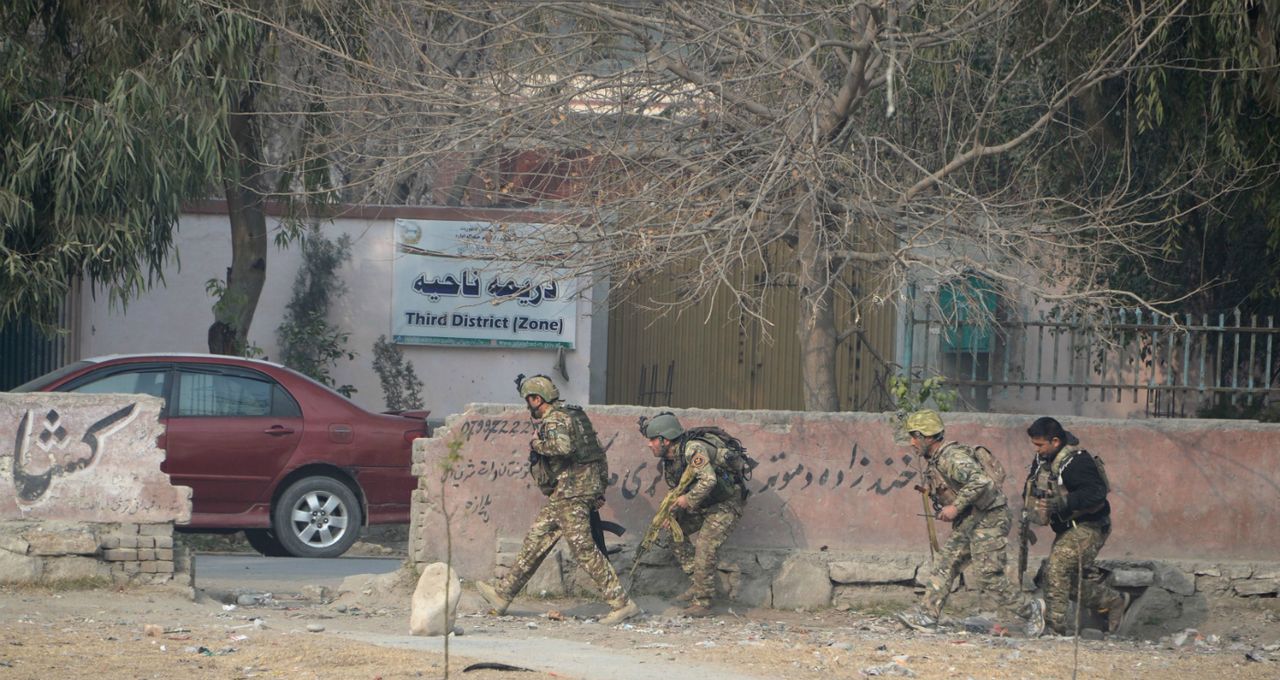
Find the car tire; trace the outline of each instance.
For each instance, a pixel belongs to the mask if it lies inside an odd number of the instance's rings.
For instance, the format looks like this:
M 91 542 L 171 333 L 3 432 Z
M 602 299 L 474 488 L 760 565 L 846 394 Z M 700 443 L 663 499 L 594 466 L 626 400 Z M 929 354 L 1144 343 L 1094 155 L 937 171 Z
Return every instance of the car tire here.
M 277 557 L 290 556 L 276 536 L 273 530 L 265 529 L 245 529 L 244 533 L 247 541 L 254 550 L 267 557 Z
M 346 552 L 358 538 L 363 518 L 361 508 L 355 493 L 346 484 L 332 477 L 315 476 L 303 478 L 291 484 L 281 496 L 273 510 L 273 533 L 288 554 L 298 557 L 336 557 Z

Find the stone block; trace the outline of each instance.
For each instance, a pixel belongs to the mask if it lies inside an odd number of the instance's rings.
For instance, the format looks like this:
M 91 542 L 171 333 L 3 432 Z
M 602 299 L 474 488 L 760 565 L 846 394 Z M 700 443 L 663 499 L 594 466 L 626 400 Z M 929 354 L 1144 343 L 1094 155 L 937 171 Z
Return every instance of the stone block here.
M 155 547 L 154 539 L 155 537 L 143 535 L 136 536 L 137 547 L 141 549 L 151 549 Z
M 138 561 L 138 550 L 130 548 L 116 548 L 103 551 L 102 558 L 107 561 L 118 562 Z
M 1240 596 L 1257 596 L 1277 594 L 1280 590 L 1280 581 L 1273 579 L 1250 579 L 1246 580 L 1236 581 L 1232 583 L 1232 588 L 1235 593 Z
M 119 548 L 134 549 L 139 548 L 139 537 L 136 535 L 121 535 L 119 538 Z
M 1119 632 L 1123 635 L 1152 640 L 1190 628 L 1197 628 L 1204 622 L 1208 614 L 1204 597 L 1199 595 L 1188 597 L 1180 596 L 1157 586 L 1146 589 L 1137 599 L 1132 601 Z
M 1195 586 L 1193 576 L 1171 564 L 1166 562 L 1154 561 L 1151 566 L 1155 579 L 1155 584 L 1178 595 L 1189 596 L 1195 594 Z
M 1111 572 L 1112 585 L 1117 587 L 1126 588 L 1146 587 L 1155 584 L 1155 576 L 1152 571 L 1145 569 L 1118 569 Z
M 1280 579 L 1280 568 L 1270 567 L 1257 568 L 1252 578 L 1261 579 Z
M 28 555 L 30 544 L 19 536 L 12 534 L 4 534 L 0 533 L 0 551 L 10 552 L 19 555 Z
M 558 545 L 547 556 L 529 580 L 524 590 L 524 595 L 536 597 L 564 596 L 568 591 L 565 576 L 567 569 L 565 564 L 567 560 L 562 545 Z
M 1253 577 L 1254 568 L 1252 565 L 1244 564 L 1228 565 L 1223 571 L 1223 575 L 1227 578 L 1233 580 L 1247 579 Z
M 1197 592 L 1213 594 L 1221 594 L 1230 591 L 1231 587 L 1231 583 L 1226 579 L 1214 576 L 1209 576 L 1197 576 L 1195 584 Z
M 799 552 L 783 563 L 772 583 L 772 607 L 780 609 L 800 609 L 813 610 L 830 606 L 833 587 L 828 566 L 821 557 Z
M 134 561 L 127 561 L 122 563 L 124 566 L 124 572 L 129 575 L 135 575 L 141 573 L 143 564 L 142 562 Z
M 174 551 L 171 549 L 154 549 L 155 559 L 165 561 L 174 561 Z
M 155 550 L 150 548 L 139 548 L 136 552 L 138 561 L 146 561 L 155 560 L 156 558 Z
M 514 554 L 518 553 L 522 546 L 524 538 L 520 537 L 513 538 L 509 537 L 498 537 L 497 540 L 496 552 L 501 553 L 510 553 Z
M 830 579 L 839 584 L 865 583 L 870 584 L 882 584 L 914 582 L 917 572 L 917 566 L 914 561 L 904 557 L 902 558 L 879 560 L 856 560 L 834 561 L 829 564 Z
M 25 532 L 23 537 L 29 544 L 28 553 L 32 555 L 46 556 L 67 555 L 92 555 L 97 554 L 99 547 L 99 542 L 92 532 L 86 529 L 59 528 L 46 531 L 38 530 Z
M 101 541 L 101 547 L 104 551 L 121 547 L 120 546 L 120 536 L 116 535 L 105 536 Z
M 37 557 L 17 554 L 17 553 L 5 550 L 0 552 L 0 583 L 28 583 L 36 581 L 40 575 L 42 567 L 42 561 Z
M 150 523 L 139 525 L 139 534 L 143 536 L 167 536 L 172 537 L 173 529 L 172 524 L 168 523 Z
M 174 547 L 174 540 L 172 536 L 156 536 L 154 539 L 154 544 L 157 549 L 169 549 Z
M 158 572 L 158 563 L 153 560 L 139 562 L 141 567 L 140 572 L 148 574 Z
M 175 567 L 174 562 L 165 560 L 155 560 L 150 564 L 154 564 L 154 573 L 169 574 L 173 574 L 175 571 Z
M 42 582 L 49 583 L 64 581 L 81 581 L 89 579 L 106 579 L 110 577 L 111 571 L 111 565 L 91 557 L 75 556 L 46 557 L 41 579 Z

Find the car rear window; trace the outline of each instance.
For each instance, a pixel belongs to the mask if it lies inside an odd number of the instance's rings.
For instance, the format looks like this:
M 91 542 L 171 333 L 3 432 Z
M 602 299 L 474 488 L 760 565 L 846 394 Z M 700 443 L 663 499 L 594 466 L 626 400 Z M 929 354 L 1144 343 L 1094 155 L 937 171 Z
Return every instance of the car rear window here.
M 11 392 L 36 392 L 41 391 L 49 385 L 61 379 L 71 373 L 77 371 L 86 366 L 93 365 L 93 362 L 81 361 L 77 361 L 45 374 L 12 389 Z

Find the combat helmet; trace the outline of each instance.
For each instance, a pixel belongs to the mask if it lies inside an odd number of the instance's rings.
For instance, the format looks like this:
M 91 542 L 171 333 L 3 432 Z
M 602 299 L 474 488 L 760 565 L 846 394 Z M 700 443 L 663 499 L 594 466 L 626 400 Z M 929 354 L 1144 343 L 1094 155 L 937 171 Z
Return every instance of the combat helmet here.
M 530 395 L 537 395 L 547 402 L 554 402 L 560 398 L 558 389 L 549 377 L 542 375 L 535 375 L 524 379 L 519 382 L 519 393 L 522 398 L 526 398 Z
M 675 415 L 669 412 L 663 412 L 645 420 L 641 426 L 641 432 L 646 438 L 651 439 L 661 437 L 669 441 L 674 441 L 684 434 L 684 430 Z
M 912 412 L 906 419 L 903 429 L 908 433 L 917 432 L 926 437 L 933 437 L 944 431 L 943 421 L 937 412 L 929 409 Z

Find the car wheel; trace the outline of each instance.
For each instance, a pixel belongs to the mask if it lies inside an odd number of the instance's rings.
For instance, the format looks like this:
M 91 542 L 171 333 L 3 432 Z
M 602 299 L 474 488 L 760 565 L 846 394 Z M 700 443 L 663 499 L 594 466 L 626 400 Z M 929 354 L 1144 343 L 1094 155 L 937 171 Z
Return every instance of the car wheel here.
M 289 554 L 298 557 L 336 557 L 346 552 L 357 539 L 362 521 L 362 511 L 355 494 L 347 485 L 332 477 L 318 476 L 303 478 L 290 485 L 280 497 L 273 511 L 274 534 Z
M 244 529 L 245 537 L 252 548 L 264 556 L 271 557 L 290 556 L 272 530 L 264 529 Z

